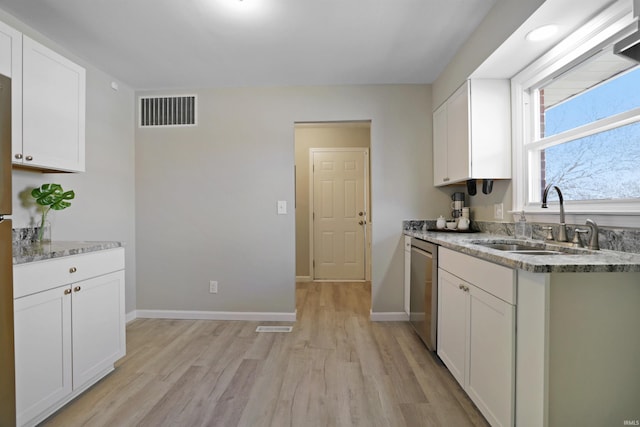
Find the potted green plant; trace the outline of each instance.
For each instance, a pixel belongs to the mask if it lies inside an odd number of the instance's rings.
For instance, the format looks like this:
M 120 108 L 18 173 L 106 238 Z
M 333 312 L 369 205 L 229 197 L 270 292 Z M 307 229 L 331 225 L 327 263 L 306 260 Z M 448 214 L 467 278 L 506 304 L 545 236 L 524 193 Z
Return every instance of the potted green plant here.
M 31 196 L 35 199 L 36 203 L 41 206 L 42 215 L 37 237 L 38 241 L 42 241 L 44 236 L 45 223 L 47 215 L 51 209 L 56 210 L 62 210 L 71 206 L 70 200 L 74 199 L 75 195 L 74 190 L 64 191 L 60 184 L 50 183 L 41 185 L 39 188 L 34 188 L 31 192 Z

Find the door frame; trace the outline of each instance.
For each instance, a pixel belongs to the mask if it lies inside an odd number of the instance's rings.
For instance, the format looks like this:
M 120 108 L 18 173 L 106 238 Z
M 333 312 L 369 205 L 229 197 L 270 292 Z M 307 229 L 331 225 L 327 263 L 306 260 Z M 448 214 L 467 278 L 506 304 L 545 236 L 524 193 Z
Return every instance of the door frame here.
M 364 230 L 364 257 L 365 279 L 362 281 L 371 281 L 371 268 L 371 219 L 369 189 L 370 184 L 369 165 L 370 159 L 369 155 L 370 147 L 336 147 L 332 148 L 309 148 L 309 215 L 309 272 L 311 281 L 328 281 L 326 280 L 315 280 L 314 252 L 314 239 L 315 227 L 313 214 L 315 210 L 314 187 L 314 153 L 319 152 L 360 152 L 365 155 L 364 168 L 364 187 L 365 209 L 366 213 L 365 218 L 366 222 Z M 353 282 L 357 280 L 329 280 L 332 282 Z

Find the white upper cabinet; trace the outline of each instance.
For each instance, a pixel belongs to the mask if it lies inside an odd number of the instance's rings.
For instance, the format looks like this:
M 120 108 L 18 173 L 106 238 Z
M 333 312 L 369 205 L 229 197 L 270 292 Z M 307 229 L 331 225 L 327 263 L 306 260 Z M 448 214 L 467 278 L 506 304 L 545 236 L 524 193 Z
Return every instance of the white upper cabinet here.
M 12 153 L 21 152 L 22 142 L 22 33 L 5 24 L 0 21 L 0 74 L 4 75 L 11 78 L 12 108 Z
M 23 35 L 23 135 L 21 151 L 14 153 L 14 163 L 46 170 L 71 171 L 85 171 L 85 69 L 28 37 Z
M 78 172 L 85 171 L 85 100 L 86 82 L 85 69 L 0 21 L 0 73 L 11 78 L 12 102 L 12 160 L 14 165 L 36 168 L 41 170 Z
M 508 80 L 475 79 L 468 80 L 441 106 L 435 111 L 433 117 L 434 185 L 439 186 L 463 182 L 469 179 L 511 179 L 511 158 L 510 89 Z

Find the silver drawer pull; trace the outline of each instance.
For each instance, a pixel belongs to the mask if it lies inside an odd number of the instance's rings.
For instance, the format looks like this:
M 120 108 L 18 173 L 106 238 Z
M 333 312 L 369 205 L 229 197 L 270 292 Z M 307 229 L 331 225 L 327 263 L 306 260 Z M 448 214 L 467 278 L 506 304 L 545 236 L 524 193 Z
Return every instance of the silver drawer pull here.
M 75 267 L 71 267 L 69 270 L 70 273 L 74 273 L 77 272 L 77 268 Z

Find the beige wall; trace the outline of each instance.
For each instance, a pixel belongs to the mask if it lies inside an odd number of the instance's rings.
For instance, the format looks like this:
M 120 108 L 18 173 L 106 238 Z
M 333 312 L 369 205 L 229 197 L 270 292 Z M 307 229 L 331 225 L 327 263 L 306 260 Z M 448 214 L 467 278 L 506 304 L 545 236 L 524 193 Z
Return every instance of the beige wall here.
M 52 225 L 52 237 L 57 240 L 98 240 L 121 241 L 125 243 L 126 261 L 126 312 L 132 312 L 136 306 L 135 220 L 134 199 L 134 90 L 119 82 L 119 91 L 114 91 L 111 87 L 112 78 L 10 16 L 0 10 L 0 20 L 17 29 L 78 63 L 86 68 L 86 173 L 55 174 L 13 169 L 13 211 L 14 227 L 27 227 L 40 216 L 32 210 L 24 208 L 18 194 L 47 182 L 55 182 L 61 184 L 63 188 L 75 190 L 76 196 L 70 208 L 59 212 L 52 212 L 48 217 Z
M 295 135 L 296 195 L 296 277 L 308 277 L 310 273 L 310 250 L 309 209 L 310 205 L 309 196 L 309 148 L 361 147 L 370 148 L 370 123 L 366 122 L 360 123 L 350 123 L 300 124 L 295 126 Z
M 276 312 L 294 312 L 295 297 L 294 126 L 298 122 L 371 121 L 371 159 L 372 208 L 375 213 L 372 235 L 372 294 L 374 312 L 401 312 L 403 308 L 403 255 L 401 222 L 405 219 L 432 217 L 447 203 L 447 195 L 433 187 L 431 168 L 431 87 L 426 85 L 357 86 L 203 89 L 189 90 L 198 94 L 199 126 L 191 128 L 159 129 L 136 129 L 136 203 L 138 258 L 138 309 Z M 276 200 L 287 200 L 289 215 L 276 215 Z M 219 294 L 208 294 L 208 284 L 211 279 L 219 281 Z
M 434 110 L 439 106 L 524 22 L 546 0 L 524 0 L 518 1 L 498 0 L 482 22 L 446 67 L 433 84 L 433 98 L 432 109 Z M 485 195 L 480 191 L 482 182 L 478 181 L 478 193 L 474 196 L 466 195 L 467 203 L 471 208 L 475 220 L 494 221 L 494 203 L 503 203 L 505 214 L 503 222 L 513 222 L 513 217 L 505 212 L 512 210 L 512 193 L 510 180 L 494 181 L 493 192 L 489 195 Z M 457 186 L 457 191 L 466 191 L 465 187 Z

